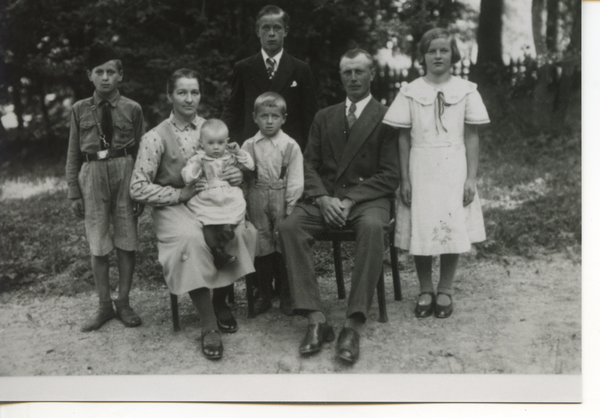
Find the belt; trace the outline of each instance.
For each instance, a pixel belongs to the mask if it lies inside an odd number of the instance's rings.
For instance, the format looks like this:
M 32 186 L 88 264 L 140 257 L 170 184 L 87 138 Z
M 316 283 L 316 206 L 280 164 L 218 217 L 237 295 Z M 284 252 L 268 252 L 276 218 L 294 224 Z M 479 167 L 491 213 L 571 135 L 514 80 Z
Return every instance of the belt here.
M 133 155 L 133 147 L 128 148 L 102 150 L 95 153 L 83 153 L 83 157 L 87 162 L 113 159 L 114 158 L 125 157 L 129 155 Z

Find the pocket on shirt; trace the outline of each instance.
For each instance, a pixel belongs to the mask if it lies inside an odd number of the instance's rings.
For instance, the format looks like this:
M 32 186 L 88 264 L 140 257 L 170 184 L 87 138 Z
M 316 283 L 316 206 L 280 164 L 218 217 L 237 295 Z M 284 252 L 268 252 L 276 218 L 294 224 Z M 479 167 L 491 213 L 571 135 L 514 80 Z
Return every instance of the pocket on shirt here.
M 125 146 L 129 143 L 134 141 L 134 131 L 132 122 L 122 121 L 117 121 L 115 124 L 115 129 L 114 131 L 116 135 L 116 140 L 117 140 L 116 144 Z
M 79 123 L 79 131 L 80 143 L 83 149 L 85 144 L 95 144 L 98 140 L 97 134 L 95 130 L 95 122 L 92 120 L 81 120 Z

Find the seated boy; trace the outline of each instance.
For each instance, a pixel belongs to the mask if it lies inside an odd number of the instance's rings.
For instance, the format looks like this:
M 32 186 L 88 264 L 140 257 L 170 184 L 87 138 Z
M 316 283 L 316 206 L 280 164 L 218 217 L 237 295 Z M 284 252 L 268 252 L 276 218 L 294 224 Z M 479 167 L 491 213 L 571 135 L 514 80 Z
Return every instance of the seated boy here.
M 298 200 L 302 195 L 304 180 L 302 155 L 298 143 L 282 131 L 281 127 L 286 119 L 286 103 L 282 96 L 274 92 L 265 92 L 255 100 L 253 117 L 260 131 L 253 137 L 244 142 L 242 149 L 248 151 L 255 163 L 256 169 L 251 177 L 248 188 L 247 205 L 249 218 L 258 231 L 259 239 L 255 264 L 258 281 L 258 297 L 253 308 L 257 314 L 265 312 L 271 307 L 271 284 L 276 271 L 281 282 L 280 309 L 287 314 L 291 314 L 291 302 L 287 282 L 285 266 L 276 236 L 280 222 L 291 213 Z
M 68 185 L 68 197 L 75 215 L 85 219 L 86 236 L 90 246 L 92 269 L 99 299 L 99 308 L 80 330 L 86 332 L 98 329 L 107 321 L 117 316 L 128 328 L 141 325 L 141 320 L 128 303 L 135 263 L 135 252 L 137 245 L 137 219 L 144 207 L 130 200 L 129 185 L 138 145 L 143 134 L 143 115 L 139 104 L 119 94 L 118 85 L 123 77 L 122 64 L 117 54 L 110 46 L 98 43 L 91 47 L 88 60 L 88 79 L 96 86 L 92 97 L 79 101 L 72 106 L 66 173 Z M 117 262 L 119 274 L 118 299 L 114 300 L 115 312 L 109 286 L 109 265 L 108 254 L 117 247 Z M 113 223 L 113 237 L 109 232 Z

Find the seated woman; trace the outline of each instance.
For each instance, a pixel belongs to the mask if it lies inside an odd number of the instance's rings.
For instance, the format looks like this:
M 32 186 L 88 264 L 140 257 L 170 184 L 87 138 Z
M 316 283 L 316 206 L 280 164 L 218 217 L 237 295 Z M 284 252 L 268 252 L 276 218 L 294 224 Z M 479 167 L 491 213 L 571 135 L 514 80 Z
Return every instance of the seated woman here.
M 196 114 L 201 96 L 199 75 L 192 70 L 181 69 L 174 72 L 167 81 L 167 95 L 174 108 L 169 118 L 147 133 L 142 139 L 132 177 L 130 192 L 132 199 L 152 207 L 152 217 L 158 241 L 158 256 L 164 272 L 165 279 L 171 293 L 178 295 L 188 292 L 200 317 L 202 333 L 202 354 L 209 359 L 221 359 L 223 350 L 220 332 L 237 332 L 237 324 L 226 302 L 228 286 L 236 280 L 254 271 L 253 263 L 258 231 L 249 223 L 243 222 L 234 229 L 235 236 L 224 248 L 238 260 L 219 269 L 215 267 L 210 249 L 205 242 L 202 225 L 185 203 L 206 186 L 200 181 L 185 185 L 181 172 L 186 163 L 200 148 L 200 128 L 205 120 Z M 222 179 L 237 187 L 242 182 L 242 172 L 237 168 L 230 165 L 223 174 Z M 210 289 L 214 289 L 211 304 Z

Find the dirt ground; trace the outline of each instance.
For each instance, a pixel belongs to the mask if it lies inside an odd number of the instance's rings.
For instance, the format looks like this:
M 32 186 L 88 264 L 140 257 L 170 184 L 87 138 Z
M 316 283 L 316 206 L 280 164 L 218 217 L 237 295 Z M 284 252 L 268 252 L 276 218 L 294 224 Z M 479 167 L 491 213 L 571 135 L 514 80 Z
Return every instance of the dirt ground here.
M 369 320 L 361 337 L 360 359 L 354 366 L 348 366 L 335 359 L 334 343 L 326 344 L 321 353 L 305 359 L 298 354 L 298 346 L 305 332 L 305 318 L 283 316 L 276 307 L 252 320 L 246 317 L 244 281 L 236 282 L 236 301 L 233 307 L 239 323 L 239 332 L 223 336 L 225 350 L 223 359 L 217 362 L 206 360 L 200 353 L 198 321 L 188 296 L 180 298 L 181 331 L 173 332 L 168 292 L 163 284 L 135 286 L 131 294 L 132 304 L 144 322 L 139 328 L 127 329 L 117 320 L 111 320 L 96 332 L 82 333 L 78 329 L 97 304 L 93 287 L 68 284 L 68 278 L 60 276 L 45 280 L 29 288 L 0 294 L 0 376 L 125 375 L 327 373 L 362 373 L 581 374 L 581 261 L 578 250 L 562 253 L 551 253 L 532 259 L 514 257 L 497 260 L 477 259 L 473 253 L 462 257 L 455 282 L 455 313 L 448 319 L 427 318 L 418 320 L 412 313 L 418 292 L 417 280 L 411 260 L 403 253 L 401 277 L 404 301 L 393 301 L 390 267 L 386 264 L 386 295 L 389 323 L 377 323 L 377 301 L 373 303 Z M 346 301 L 338 300 L 333 277 L 321 278 L 322 297 L 331 308 L 329 315 L 338 333 L 343 323 Z M 348 290 L 350 270 L 346 269 L 346 286 Z M 57 293 L 55 289 L 69 289 Z

